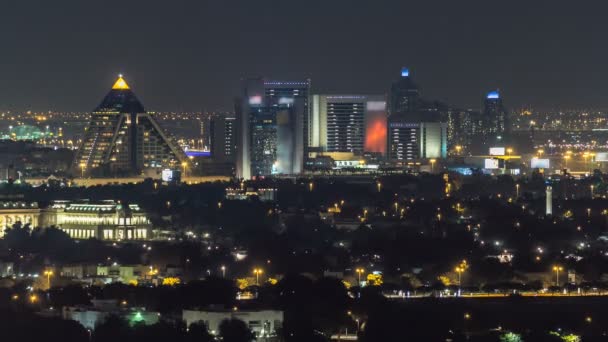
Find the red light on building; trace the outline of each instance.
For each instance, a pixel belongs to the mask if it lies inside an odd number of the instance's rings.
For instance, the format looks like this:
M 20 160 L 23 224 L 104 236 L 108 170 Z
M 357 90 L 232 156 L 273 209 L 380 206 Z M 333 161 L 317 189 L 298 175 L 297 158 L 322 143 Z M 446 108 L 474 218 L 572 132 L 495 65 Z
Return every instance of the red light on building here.
M 386 153 L 387 137 L 387 120 L 383 113 L 379 113 L 379 115 L 374 115 L 374 117 L 368 118 L 367 122 L 365 142 L 365 152 L 378 152 L 384 154 Z

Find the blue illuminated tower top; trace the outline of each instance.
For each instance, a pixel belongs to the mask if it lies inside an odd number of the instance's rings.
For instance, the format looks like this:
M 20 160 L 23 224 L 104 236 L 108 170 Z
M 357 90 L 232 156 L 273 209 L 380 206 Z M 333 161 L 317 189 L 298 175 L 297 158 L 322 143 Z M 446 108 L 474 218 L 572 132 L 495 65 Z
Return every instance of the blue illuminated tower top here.
M 401 70 L 401 77 L 409 77 L 409 68 L 405 67 L 404 66 Z
M 500 94 L 498 90 L 495 90 L 488 93 L 486 98 L 489 99 L 500 99 Z

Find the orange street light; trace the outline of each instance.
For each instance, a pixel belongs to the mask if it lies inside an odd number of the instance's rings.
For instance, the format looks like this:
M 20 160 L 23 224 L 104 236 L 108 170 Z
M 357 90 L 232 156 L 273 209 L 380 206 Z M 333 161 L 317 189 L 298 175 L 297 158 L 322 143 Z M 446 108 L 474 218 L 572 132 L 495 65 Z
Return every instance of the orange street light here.
M 559 287 L 559 272 L 564 270 L 562 266 L 555 265 L 557 266 L 553 266 L 553 271 L 556 272 L 556 286 Z
M 361 275 L 366 271 L 362 268 L 358 268 L 357 267 L 356 272 L 358 275 L 358 284 L 360 288 L 361 285 Z
M 259 285 L 259 277 L 262 273 L 263 275 L 263 270 L 260 268 L 255 268 L 253 271 L 253 272 L 256 277 L 256 285 Z
M 47 277 L 47 282 L 49 290 L 51 288 L 50 277 L 54 274 L 52 270 L 46 270 L 42 273 Z

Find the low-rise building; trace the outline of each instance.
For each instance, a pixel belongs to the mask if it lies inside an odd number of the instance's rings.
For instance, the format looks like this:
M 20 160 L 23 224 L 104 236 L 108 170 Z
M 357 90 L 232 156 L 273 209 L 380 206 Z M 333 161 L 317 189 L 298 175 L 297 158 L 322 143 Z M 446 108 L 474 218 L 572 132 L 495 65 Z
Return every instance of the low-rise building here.
M 284 317 L 283 311 L 275 310 L 246 310 L 215 308 L 210 308 L 202 310 L 183 310 L 182 314 L 182 318 L 189 327 L 192 323 L 203 322 L 206 326 L 211 334 L 218 334 L 221 322 L 227 319 L 238 319 L 246 323 L 247 325 L 258 338 L 263 337 L 271 337 L 277 335 L 277 330 L 282 328 Z
M 32 227 L 38 226 L 41 212 L 37 202 L 13 201 L 0 202 L 0 238 L 4 236 L 6 227 L 10 228 L 15 224 L 19 222 L 22 226 L 29 225 Z
M 90 202 L 80 202 L 56 201 L 51 206 L 46 212 L 49 217 L 48 222 L 63 230 L 73 238 L 80 239 L 95 238 L 105 240 L 146 240 L 151 238 L 151 224 L 145 212 L 136 204 L 123 205 L 117 202 L 110 200 L 96 203 Z
M 152 239 L 152 225 L 146 213 L 136 204 L 125 205 L 112 200 L 98 202 L 82 201 L 56 201 L 46 208 L 39 208 L 38 203 L 20 201 L 0 202 L 0 238 L 4 235 L 5 229 L 19 222 L 23 226 L 28 225 L 32 227 L 46 227 L 55 226 L 64 231 L 74 239 L 84 239 L 93 238 L 116 241 L 125 240 L 147 240 Z
M 119 305 L 117 300 L 92 300 L 92 305 L 88 306 L 67 306 L 62 309 L 62 318 L 68 320 L 73 320 L 79 322 L 85 329 L 95 329 L 95 327 L 104 322 L 109 316 L 117 316 L 127 321 L 130 325 L 139 324 L 151 325 L 157 323 L 160 317 L 160 313 L 147 311 L 143 308 L 133 307 L 128 307 L 125 305 Z
M 106 278 L 113 282 L 134 283 L 144 280 L 149 279 L 158 273 L 158 270 L 144 265 L 111 265 L 107 266 L 97 266 L 96 276 L 100 278 Z

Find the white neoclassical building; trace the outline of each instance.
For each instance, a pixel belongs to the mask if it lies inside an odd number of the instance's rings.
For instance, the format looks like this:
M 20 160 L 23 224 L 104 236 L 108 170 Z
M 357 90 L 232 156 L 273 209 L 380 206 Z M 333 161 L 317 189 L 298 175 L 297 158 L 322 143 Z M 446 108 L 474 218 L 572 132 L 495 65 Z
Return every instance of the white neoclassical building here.
M 32 227 L 46 227 L 55 226 L 64 231 L 73 238 L 78 239 L 96 238 L 103 240 L 147 240 L 152 238 L 151 223 L 146 214 L 137 204 L 124 205 L 118 202 L 110 200 L 98 202 L 80 201 L 75 202 L 69 201 L 54 201 L 48 208 L 40 209 L 37 203 L 15 202 L 6 202 L 0 203 L 0 238 L 4 235 L 5 228 L 10 227 L 18 221 L 23 225 L 28 224 Z
M 10 227 L 19 222 L 23 225 L 29 224 L 32 228 L 38 226 L 41 213 L 41 210 L 36 202 L 12 201 L 8 201 L 4 202 L 0 202 L 0 237 L 3 237 L 5 228 Z

